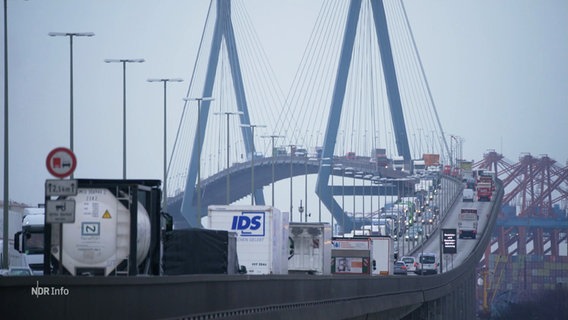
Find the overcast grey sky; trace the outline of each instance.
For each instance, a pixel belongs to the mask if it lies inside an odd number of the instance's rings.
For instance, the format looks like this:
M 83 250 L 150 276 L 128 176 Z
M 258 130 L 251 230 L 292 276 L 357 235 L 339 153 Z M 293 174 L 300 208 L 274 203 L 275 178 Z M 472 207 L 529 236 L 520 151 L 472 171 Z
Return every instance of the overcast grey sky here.
M 105 58 L 145 58 L 145 64 L 128 64 L 128 159 L 144 159 L 128 166 L 128 178 L 162 179 L 162 87 L 156 84 L 147 83 L 145 79 L 159 77 L 181 77 L 187 82 L 168 86 L 168 123 L 178 123 L 210 0 L 165 0 L 160 2 L 141 0 L 8 0 L 10 140 L 10 199 L 34 205 L 43 201 L 44 179 L 51 178 L 45 167 L 45 158 L 52 148 L 69 145 L 69 38 L 51 38 L 47 32 L 95 32 L 95 37 L 74 39 L 75 152 L 79 161 L 75 177 L 117 179 L 122 177 L 122 65 L 103 63 Z M 547 154 L 564 166 L 568 156 L 568 147 L 565 141 L 568 121 L 568 2 L 561 0 L 504 0 L 432 1 L 406 0 L 405 5 L 435 102 L 445 131 L 464 138 L 464 158 L 478 161 L 488 149 L 496 149 L 514 162 L 523 151 L 536 155 Z M 322 2 L 314 0 L 246 0 L 245 3 L 284 92 L 288 90 Z M 168 145 L 172 146 L 176 128 L 173 124 L 168 130 Z

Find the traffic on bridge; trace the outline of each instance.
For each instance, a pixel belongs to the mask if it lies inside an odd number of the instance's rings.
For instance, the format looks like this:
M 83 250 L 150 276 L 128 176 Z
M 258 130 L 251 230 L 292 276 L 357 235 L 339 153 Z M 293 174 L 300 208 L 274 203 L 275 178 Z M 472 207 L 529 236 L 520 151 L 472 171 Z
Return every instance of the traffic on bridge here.
M 163 84 L 163 176 L 159 179 L 130 178 L 131 163 L 148 161 L 151 123 L 135 123 L 135 134 L 145 153 L 127 161 L 127 122 L 126 65 L 144 63 L 145 59 L 105 59 L 100 62 L 122 64 L 122 140 L 122 164 L 122 179 L 91 178 L 75 171 L 83 161 L 74 145 L 73 38 L 94 36 L 93 32 L 44 32 L 51 37 L 70 38 L 70 147 L 55 147 L 44 162 L 53 179 L 44 180 L 44 201 L 36 207 L 18 206 L 9 201 L 7 150 L 0 278 L 0 308 L 5 318 L 116 319 L 476 319 L 502 315 L 507 306 L 521 303 L 552 288 L 562 289 L 568 278 L 568 169 L 546 155 L 523 154 L 516 164 L 491 149 L 478 161 L 464 159 L 464 137 L 444 131 L 403 1 L 374 0 L 323 1 L 307 42 L 288 92 L 283 94 L 242 0 L 211 0 L 200 41 L 195 41 L 196 61 L 188 78 L 149 78 L 146 82 Z M 168 84 L 187 83 L 179 120 L 168 123 Z M 110 116 L 102 124 L 89 120 L 84 129 L 99 132 L 110 126 Z M 6 64 L 6 147 L 8 151 L 8 80 Z M 118 153 L 105 151 L 96 156 L 101 163 Z M 7 8 L 5 0 L 5 44 L 7 61 Z

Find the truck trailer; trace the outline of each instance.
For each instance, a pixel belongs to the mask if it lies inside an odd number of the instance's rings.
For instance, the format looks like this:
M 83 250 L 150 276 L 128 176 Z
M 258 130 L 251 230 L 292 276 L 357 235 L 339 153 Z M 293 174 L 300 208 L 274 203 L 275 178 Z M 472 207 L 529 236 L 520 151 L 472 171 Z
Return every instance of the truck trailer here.
M 237 233 L 237 255 L 239 264 L 246 268 L 246 273 L 252 275 L 275 274 L 288 274 L 289 238 L 289 227 L 288 214 L 284 214 L 274 207 L 266 206 L 222 205 L 210 205 L 208 211 L 206 229 L 223 230 Z
M 460 239 L 467 237 L 474 239 L 476 238 L 477 232 L 478 220 L 479 218 L 477 209 L 473 208 L 462 208 L 458 218 L 458 233 Z
M 332 242 L 332 260 L 331 273 L 336 274 L 382 275 L 391 275 L 393 271 L 394 255 L 394 244 L 391 237 L 360 236 L 356 236 L 352 238 L 334 238 Z
M 476 186 L 476 190 L 478 201 L 491 201 L 493 190 L 492 191 L 493 188 L 492 183 L 482 182 L 478 182 Z
M 331 227 L 329 223 L 312 223 L 290 222 L 289 243 L 290 241 L 290 255 L 288 261 L 288 273 L 302 273 L 320 275 L 329 275 L 331 270 L 330 268 L 331 256 Z

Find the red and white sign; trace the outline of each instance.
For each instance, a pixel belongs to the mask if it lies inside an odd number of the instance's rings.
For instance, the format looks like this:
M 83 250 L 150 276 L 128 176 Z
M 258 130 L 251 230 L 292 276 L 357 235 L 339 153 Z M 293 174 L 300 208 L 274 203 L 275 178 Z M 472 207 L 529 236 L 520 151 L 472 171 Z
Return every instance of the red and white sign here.
M 59 147 L 52 150 L 48 155 L 46 159 L 46 166 L 50 174 L 58 178 L 64 178 L 68 176 L 72 175 L 77 166 L 77 162 L 76 158 L 74 154 L 70 149 L 63 147 Z

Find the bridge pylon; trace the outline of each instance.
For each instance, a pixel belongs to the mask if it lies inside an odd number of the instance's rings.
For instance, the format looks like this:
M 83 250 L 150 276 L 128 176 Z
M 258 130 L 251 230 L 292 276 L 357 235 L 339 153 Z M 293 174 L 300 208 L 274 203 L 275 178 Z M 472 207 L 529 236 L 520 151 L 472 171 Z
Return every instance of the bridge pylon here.
M 406 163 L 410 163 L 411 155 L 406 128 L 393 56 L 384 6 L 382 0 L 370 0 L 371 4 L 376 34 L 379 47 L 384 78 L 386 87 L 386 91 L 393 122 L 394 134 L 398 155 L 403 157 Z M 322 155 L 323 159 L 333 159 L 340 120 L 346 91 L 347 83 L 353 52 L 358 23 L 361 10 L 362 0 L 351 0 L 344 33 L 340 56 L 324 140 Z M 329 177 L 333 169 L 331 164 L 330 166 L 320 166 L 316 188 L 316 193 L 328 209 L 334 214 L 334 218 L 338 221 L 346 221 L 343 230 L 347 232 L 353 228 L 353 221 L 345 216 L 344 209 L 336 210 L 340 207 L 333 197 L 329 184 Z
M 250 118 L 239 58 L 237 45 L 231 17 L 231 0 L 216 0 L 215 24 L 210 48 L 204 85 L 201 97 L 211 97 L 213 92 L 222 44 L 224 40 L 230 66 L 231 76 L 239 113 L 239 120 L 241 125 L 250 125 Z M 197 206 L 197 197 L 203 197 L 203 193 L 196 194 L 197 177 L 200 158 L 199 151 L 202 149 L 210 110 L 211 100 L 202 99 L 200 106 L 199 118 L 193 145 L 181 208 L 181 213 L 191 227 L 201 227 L 201 217 L 207 214 L 207 208 L 201 208 Z M 251 127 L 241 126 L 241 131 L 247 155 L 253 155 L 253 137 Z M 265 202 L 262 189 L 256 189 L 254 195 L 256 204 L 263 205 Z

